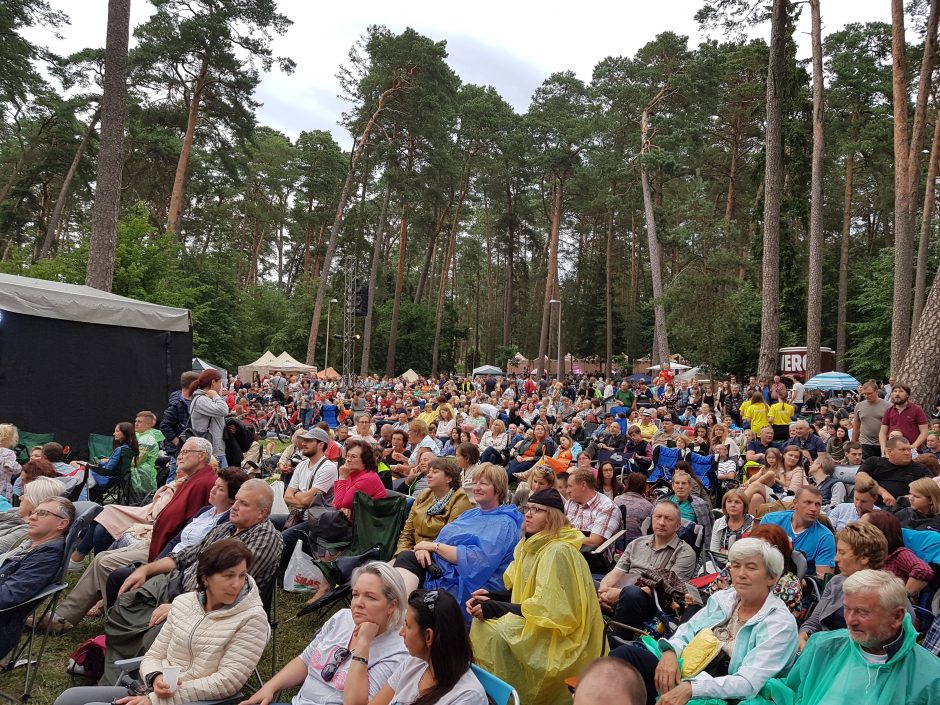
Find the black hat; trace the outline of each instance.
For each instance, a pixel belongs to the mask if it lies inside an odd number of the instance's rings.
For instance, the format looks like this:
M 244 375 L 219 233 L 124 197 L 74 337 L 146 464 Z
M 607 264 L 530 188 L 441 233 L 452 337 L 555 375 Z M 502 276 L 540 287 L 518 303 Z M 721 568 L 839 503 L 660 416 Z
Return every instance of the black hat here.
M 537 491 L 528 498 L 528 502 L 541 505 L 547 507 L 556 509 L 564 513 L 565 509 L 564 501 L 559 492 L 554 488 L 549 488 Z

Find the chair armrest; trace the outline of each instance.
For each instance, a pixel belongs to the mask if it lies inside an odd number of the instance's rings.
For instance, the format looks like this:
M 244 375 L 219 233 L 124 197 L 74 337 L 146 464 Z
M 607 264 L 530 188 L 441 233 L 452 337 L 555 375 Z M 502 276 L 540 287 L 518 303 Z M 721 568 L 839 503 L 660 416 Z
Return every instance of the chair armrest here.
M 10 606 L 6 608 L 0 608 L 0 615 L 8 611 L 21 608 L 25 605 L 40 601 L 57 593 L 67 588 L 67 583 L 57 583 L 47 587 L 43 590 L 35 595 L 15 605 Z
M 626 533 L 626 529 L 621 529 L 613 534 L 612 536 L 594 549 L 591 553 L 597 555 L 601 555 L 606 551 L 620 538 Z
M 143 659 L 143 656 L 124 659 L 114 661 L 114 665 L 125 671 L 131 670 L 139 666 Z

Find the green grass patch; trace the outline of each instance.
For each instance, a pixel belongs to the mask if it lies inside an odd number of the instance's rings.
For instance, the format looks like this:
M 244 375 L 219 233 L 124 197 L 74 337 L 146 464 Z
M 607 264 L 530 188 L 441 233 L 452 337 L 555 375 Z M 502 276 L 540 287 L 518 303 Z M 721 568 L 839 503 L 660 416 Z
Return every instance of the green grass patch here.
M 66 671 L 70 653 L 86 640 L 104 633 L 104 617 L 92 618 L 86 617 L 77 627 L 58 636 L 49 635 L 41 667 L 36 675 L 29 703 L 37 705 L 51 705 L 64 690 L 74 685 Z M 279 591 L 277 598 L 277 618 L 280 623 L 277 629 L 277 654 L 276 671 L 300 654 L 312 639 L 321 623 L 313 621 L 309 616 L 287 621 L 303 607 L 308 595 Z M 0 691 L 19 698 L 22 694 L 25 669 L 20 668 L 0 674 Z M 266 682 L 271 676 L 271 644 L 270 640 L 258 666 L 261 676 Z M 68 573 L 68 581 L 71 587 L 77 582 L 80 572 Z M 253 677 L 245 690 L 252 691 L 258 687 Z M 295 691 L 289 691 L 281 695 L 281 700 L 287 702 Z M 34 653 L 38 648 L 39 640 L 34 641 Z

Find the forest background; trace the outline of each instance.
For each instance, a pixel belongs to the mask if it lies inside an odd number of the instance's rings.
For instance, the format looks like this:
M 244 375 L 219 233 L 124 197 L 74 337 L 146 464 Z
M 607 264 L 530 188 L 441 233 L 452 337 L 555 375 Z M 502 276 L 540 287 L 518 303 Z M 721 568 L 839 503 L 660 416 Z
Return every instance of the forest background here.
M 503 362 L 518 350 L 529 357 L 558 354 L 554 334 L 560 307 L 563 351 L 604 360 L 679 352 L 716 375 L 753 373 L 780 346 L 818 342 L 836 349 L 838 367 L 865 378 L 899 370 L 924 309 L 940 256 L 933 207 L 940 126 L 934 76 L 938 10 L 935 0 L 883 0 L 885 20 L 819 31 L 820 2 L 715 0 L 686 5 L 707 38 L 696 45 L 672 31 L 660 33 L 631 55 L 599 58 L 588 80 L 567 69 L 549 74 L 521 113 L 492 87 L 463 82 L 449 64 L 446 37 L 427 37 L 413 30 L 368 26 L 337 71 L 346 110 L 336 119 L 352 139 L 344 149 L 331 131 L 311 128 L 292 138 L 259 122 L 258 86 L 269 71 L 292 72 L 295 62 L 274 52 L 275 38 L 291 30 L 290 3 L 267 0 L 157 0 L 121 58 L 127 63 L 124 140 L 114 169 L 102 169 L 107 143 L 104 69 L 113 45 L 58 56 L 41 37 L 70 31 L 66 14 L 45 0 L 7 0 L 0 13 L 0 271 L 82 284 L 98 263 L 114 273 L 100 289 L 193 311 L 194 354 L 232 369 L 270 348 L 323 366 L 328 309 L 339 333 L 345 263 L 352 259 L 371 291 L 358 324 L 357 370 L 365 373 L 438 372 Z M 100 194 L 103 170 L 118 189 L 116 244 L 88 260 L 96 221 L 96 169 Z M 797 58 L 797 45 L 812 27 L 813 60 Z M 129 0 L 110 0 L 112 18 L 129 8 Z M 780 328 L 768 334 L 768 313 Z M 770 28 L 770 41 L 752 37 Z

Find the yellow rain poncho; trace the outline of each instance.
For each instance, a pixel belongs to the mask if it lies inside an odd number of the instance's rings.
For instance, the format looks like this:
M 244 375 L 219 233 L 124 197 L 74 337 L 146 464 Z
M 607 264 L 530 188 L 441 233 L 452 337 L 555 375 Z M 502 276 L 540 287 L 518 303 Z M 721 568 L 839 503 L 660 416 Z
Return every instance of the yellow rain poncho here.
M 560 705 L 572 703 L 564 679 L 578 675 L 586 664 L 606 651 L 603 621 L 593 581 L 586 562 L 579 552 L 584 536 L 572 527 L 564 527 L 558 535 L 546 535 L 543 531 L 520 542 L 516 547 L 513 560 L 504 574 L 505 586 L 512 591 L 511 602 L 521 605 L 522 617 L 511 613 L 489 621 L 474 620 L 470 635 L 475 659 L 480 666 L 515 686 L 524 705 Z

